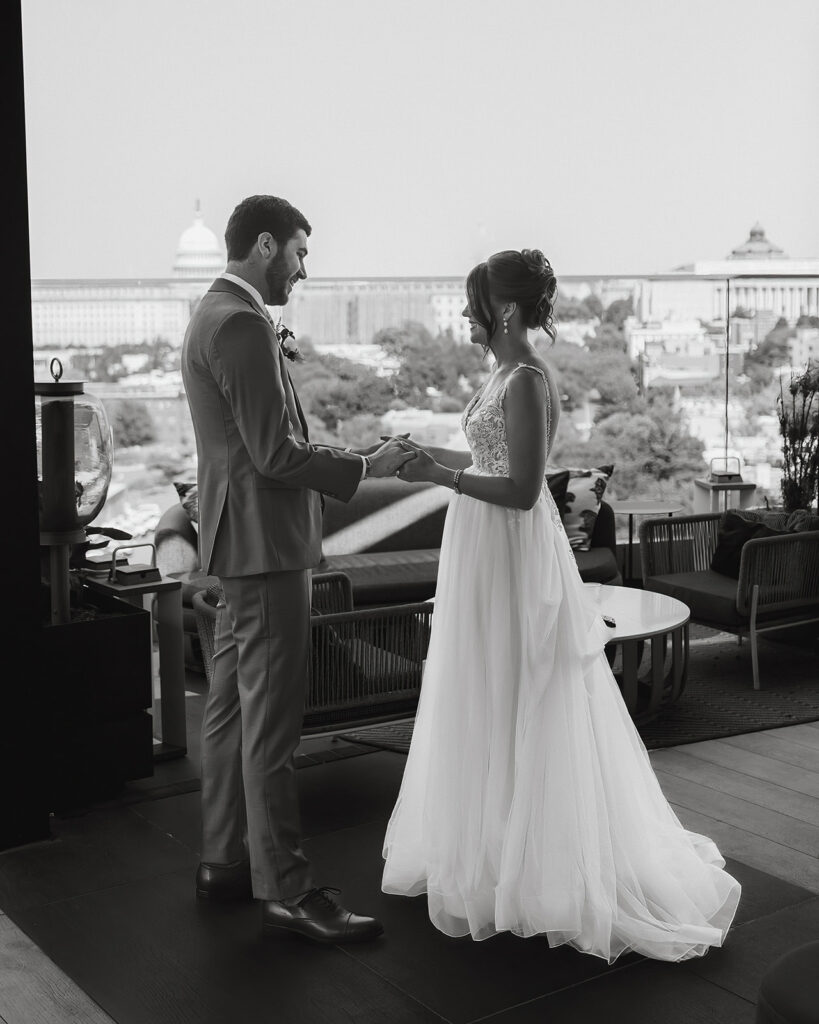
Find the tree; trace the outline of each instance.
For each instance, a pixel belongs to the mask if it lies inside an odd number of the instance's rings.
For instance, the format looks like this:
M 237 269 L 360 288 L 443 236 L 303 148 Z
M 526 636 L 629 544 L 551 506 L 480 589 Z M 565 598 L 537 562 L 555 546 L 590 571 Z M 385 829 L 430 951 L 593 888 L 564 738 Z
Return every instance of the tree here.
M 583 347 L 559 341 L 550 346 L 541 340 L 536 344 L 536 348 L 556 372 L 557 384 L 561 394 L 561 401 L 564 409 L 571 411 L 585 402 L 590 386 L 589 382 L 592 360 L 588 350 Z
M 598 390 L 601 404 L 601 417 L 617 410 L 630 411 L 638 396 L 638 390 L 628 357 L 623 353 L 609 349 L 595 353 L 591 363 L 589 382 Z
M 391 380 L 394 395 L 412 406 L 427 409 L 432 403 L 426 389 L 432 388 L 454 397 L 462 395 L 461 378 L 465 377 L 471 387 L 475 387 L 484 369 L 481 350 L 475 346 L 460 344 L 445 335 L 433 336 L 427 328 L 416 322 L 406 322 L 399 327 L 384 328 L 375 334 L 373 342 L 381 347 L 385 353 L 399 361 L 399 369 Z
M 584 443 L 568 423 L 561 422 L 551 459 L 557 465 L 596 466 L 614 463 L 615 467 L 611 487 L 619 496 L 644 497 L 678 493 L 704 470 L 703 443 L 690 434 L 681 416 L 663 404 L 653 404 L 640 414 L 618 411 L 595 422 L 589 440 Z
M 563 295 L 558 293 L 553 310 L 555 319 L 559 321 L 573 321 L 577 320 L 584 321 L 596 319 L 600 319 L 602 312 L 602 304 L 597 296 L 590 295 L 580 299 Z
M 621 328 L 616 327 L 612 322 L 603 322 L 596 329 L 594 335 L 587 339 L 586 345 L 590 352 L 605 351 L 615 351 L 625 353 L 627 349 L 624 333 Z
M 394 390 L 389 380 L 378 376 L 374 369 L 333 355 L 319 356 L 308 341 L 299 340 L 299 347 L 305 356 L 305 363 L 294 363 L 290 368 L 308 423 L 320 422 L 331 437 L 335 437 L 343 423 L 363 415 L 380 417 L 389 409 L 394 398 Z
M 789 339 L 795 335 L 795 330 L 789 327 L 786 320 L 782 326 L 778 324 L 768 333 L 763 341 L 746 355 L 744 365 L 746 369 L 755 365 L 761 367 L 777 367 L 788 364 L 790 359 Z
M 615 300 L 608 306 L 604 312 L 602 317 L 603 323 L 611 324 L 618 330 L 622 329 L 624 323 L 627 318 L 634 315 L 633 302 L 632 297 Z
M 117 399 L 106 403 L 116 447 L 129 447 L 151 443 L 156 439 L 155 427 L 151 416 L 145 403 L 128 399 Z

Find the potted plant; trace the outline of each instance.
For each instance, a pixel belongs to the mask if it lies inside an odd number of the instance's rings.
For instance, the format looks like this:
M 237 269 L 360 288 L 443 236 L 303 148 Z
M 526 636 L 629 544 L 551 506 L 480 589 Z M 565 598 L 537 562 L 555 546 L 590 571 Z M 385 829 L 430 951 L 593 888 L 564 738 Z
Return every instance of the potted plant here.
M 810 359 L 803 372 L 795 375 L 791 373 L 790 384 L 785 388 L 780 377 L 780 394 L 777 398 L 777 410 L 780 433 L 782 438 L 783 470 L 781 488 L 784 510 L 789 513 L 801 509 L 810 509 L 816 500 L 819 487 L 819 365 L 812 365 Z

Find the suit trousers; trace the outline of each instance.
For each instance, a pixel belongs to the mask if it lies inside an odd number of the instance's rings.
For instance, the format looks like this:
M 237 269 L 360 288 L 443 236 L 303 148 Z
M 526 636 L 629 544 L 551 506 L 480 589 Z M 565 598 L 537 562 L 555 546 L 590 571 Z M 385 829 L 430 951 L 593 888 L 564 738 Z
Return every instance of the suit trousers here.
M 260 899 L 284 899 L 312 888 L 310 867 L 301 847 L 300 813 L 293 755 L 300 740 L 308 678 L 310 624 L 311 572 L 307 569 L 236 577 L 220 577 L 227 607 L 219 608 L 211 684 L 204 714 L 201 749 L 202 862 L 226 865 L 249 857 L 254 898 Z

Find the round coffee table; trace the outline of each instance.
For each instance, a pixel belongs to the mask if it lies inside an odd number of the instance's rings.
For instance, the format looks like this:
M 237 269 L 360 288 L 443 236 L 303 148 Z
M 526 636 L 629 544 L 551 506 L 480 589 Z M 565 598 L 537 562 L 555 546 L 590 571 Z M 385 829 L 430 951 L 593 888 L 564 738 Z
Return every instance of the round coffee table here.
M 636 724 L 642 724 L 655 718 L 662 708 L 678 699 L 686 683 L 689 653 L 689 631 L 690 609 L 682 601 L 660 594 L 626 587 L 597 584 L 584 584 L 600 613 L 614 619 L 615 627 L 610 629 L 605 651 L 610 664 L 614 667 L 618 652 L 621 656 L 615 675 L 629 713 Z M 642 666 L 647 641 L 651 651 L 646 666 Z

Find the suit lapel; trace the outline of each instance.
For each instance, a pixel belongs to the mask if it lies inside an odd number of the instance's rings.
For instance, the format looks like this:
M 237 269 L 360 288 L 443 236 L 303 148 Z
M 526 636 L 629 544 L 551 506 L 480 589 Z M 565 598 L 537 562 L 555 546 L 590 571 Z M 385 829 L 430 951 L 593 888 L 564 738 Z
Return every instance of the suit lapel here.
M 278 352 L 281 374 L 286 396 L 289 388 L 289 393 L 292 399 L 305 442 L 309 440 L 307 421 L 288 370 L 283 352 L 272 320 L 266 309 L 260 309 L 249 293 L 233 282 L 221 277 L 215 280 L 210 289 L 212 291 L 226 291 L 245 301 L 250 307 L 260 313 L 269 324 L 273 335 L 273 342 Z
M 304 436 L 305 441 L 309 440 L 307 421 L 300 403 L 297 392 L 294 386 L 288 370 L 285 366 L 285 371 L 290 385 L 298 415 Z
M 307 423 L 294 386 L 290 375 L 286 365 L 286 361 L 280 344 L 277 339 L 275 343 L 278 351 L 281 374 L 286 397 L 290 398 L 295 409 L 301 430 L 305 441 L 308 441 L 308 432 Z

